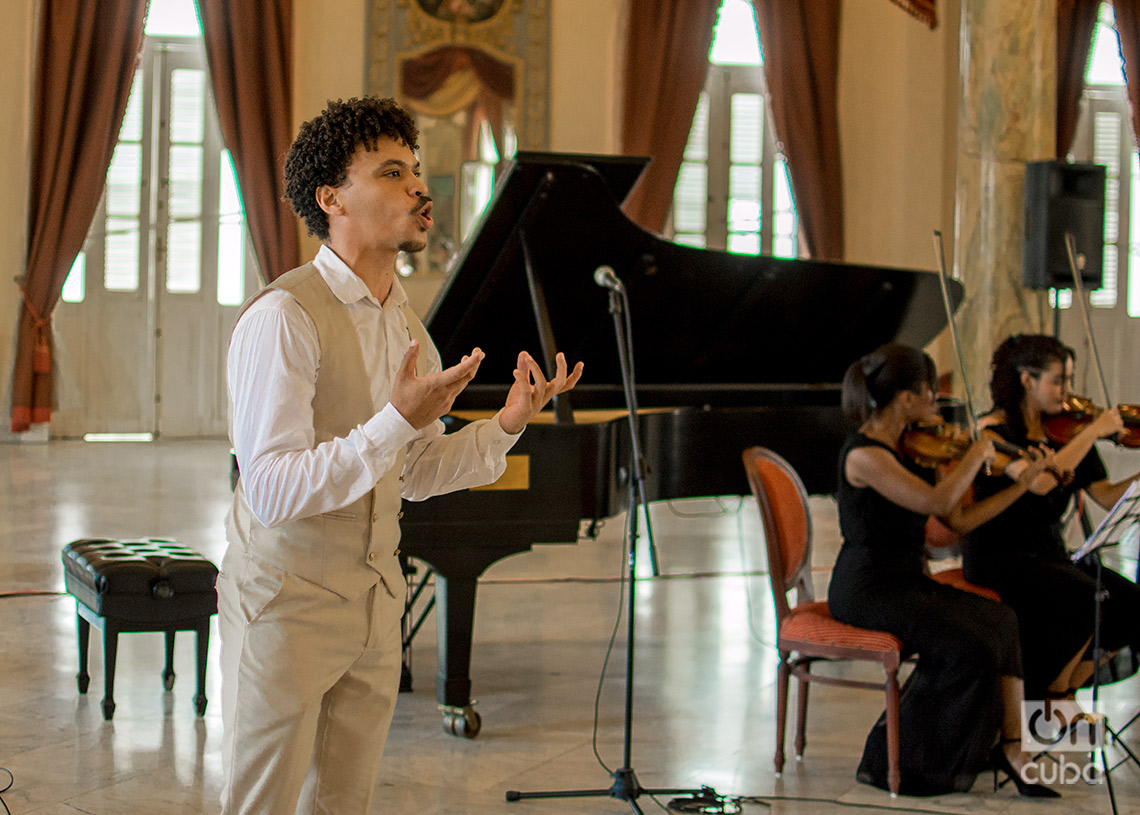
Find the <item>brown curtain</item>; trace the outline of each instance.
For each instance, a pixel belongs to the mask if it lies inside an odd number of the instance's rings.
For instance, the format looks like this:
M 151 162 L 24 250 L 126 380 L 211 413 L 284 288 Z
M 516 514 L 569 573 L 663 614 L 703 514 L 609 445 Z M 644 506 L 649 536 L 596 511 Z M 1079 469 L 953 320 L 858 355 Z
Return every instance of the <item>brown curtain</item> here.
M 82 246 L 99 201 L 128 99 L 142 42 L 146 0 L 42 0 L 34 98 L 34 131 L 30 186 L 27 263 L 19 291 L 23 301 L 20 312 L 13 379 L 11 432 L 23 432 L 32 424 L 50 421 L 52 398 L 51 317 L 67 275 Z
M 892 2 L 899 6 L 915 17 L 926 23 L 930 29 L 934 29 L 937 25 L 937 20 L 935 4 L 935 0 L 892 0 Z
M 249 231 L 263 276 L 270 281 L 300 264 L 297 218 L 284 200 L 283 164 L 292 139 L 291 84 L 292 0 L 250 0 L 238 3 L 227 0 L 197 0 L 203 29 L 208 65 L 223 138 L 232 155 Z
M 810 257 L 822 260 L 841 261 L 844 256 L 843 203 L 837 109 L 838 53 L 840 0 L 754 0 L 776 135 L 782 144 L 800 224 Z
M 621 147 L 622 154 L 648 156 L 653 159 L 622 208 L 629 217 L 647 230 L 660 234 L 666 222 L 689 131 L 706 75 L 713 33 L 721 0 L 631 0 L 624 78 Z
M 463 109 L 467 110 L 463 148 L 463 161 L 477 160 L 479 156 L 479 134 L 482 121 L 487 121 L 496 144 L 501 152 L 504 144 L 504 107 L 515 100 L 516 84 L 514 67 L 476 49 L 459 46 L 447 46 L 421 56 L 407 59 L 401 65 L 401 94 L 416 112 L 436 116 L 449 116 Z M 471 77 L 470 87 L 465 87 L 458 94 L 448 93 L 445 84 L 463 71 Z
M 1067 155 L 1074 137 L 1083 87 L 1101 0 L 1059 0 L 1057 4 L 1057 86 L 1056 157 L 1062 159 Z
M 1130 103 L 1133 136 L 1134 140 L 1140 140 L 1140 0 L 1113 0 L 1114 10 L 1124 64 L 1128 98 Z
M 427 98 L 437 91 L 452 73 L 469 68 L 477 75 L 480 81 L 496 94 L 507 99 L 513 99 L 515 94 L 515 80 L 513 67 L 479 50 L 457 46 L 447 46 L 418 57 L 405 60 L 401 67 L 401 90 L 405 96 L 417 99 Z

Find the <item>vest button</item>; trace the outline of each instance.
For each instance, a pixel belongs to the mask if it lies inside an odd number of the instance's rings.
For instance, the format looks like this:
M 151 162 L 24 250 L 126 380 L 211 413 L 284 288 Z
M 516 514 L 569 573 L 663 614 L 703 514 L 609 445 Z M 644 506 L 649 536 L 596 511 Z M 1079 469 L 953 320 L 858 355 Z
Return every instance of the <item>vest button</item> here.
M 367 558 L 369 562 L 371 562 L 375 560 L 375 553 L 373 552 L 369 552 Z
M 401 512 L 398 512 L 397 517 L 398 519 L 402 519 L 403 515 L 404 515 L 403 511 L 399 511 Z
M 393 556 L 397 556 L 399 555 L 401 551 L 400 549 L 396 549 L 393 553 Z
M 378 514 L 373 514 L 372 516 L 372 520 L 374 523 L 378 521 Z

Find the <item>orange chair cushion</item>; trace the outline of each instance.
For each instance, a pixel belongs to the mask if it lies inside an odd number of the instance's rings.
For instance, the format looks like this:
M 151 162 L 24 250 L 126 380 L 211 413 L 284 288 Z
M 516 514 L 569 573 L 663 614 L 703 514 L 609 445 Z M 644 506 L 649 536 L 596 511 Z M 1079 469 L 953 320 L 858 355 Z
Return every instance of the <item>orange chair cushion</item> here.
M 970 592 L 993 600 L 1001 603 L 1001 598 L 999 594 L 991 589 L 968 582 L 964 577 L 963 570 L 959 568 L 944 570 L 930 575 L 935 581 L 955 588 L 964 591 Z
M 831 615 L 826 601 L 816 601 L 798 604 L 784 620 L 779 632 L 779 639 L 817 645 L 881 652 L 902 650 L 902 642 L 896 636 L 883 632 L 860 628 L 836 621 Z

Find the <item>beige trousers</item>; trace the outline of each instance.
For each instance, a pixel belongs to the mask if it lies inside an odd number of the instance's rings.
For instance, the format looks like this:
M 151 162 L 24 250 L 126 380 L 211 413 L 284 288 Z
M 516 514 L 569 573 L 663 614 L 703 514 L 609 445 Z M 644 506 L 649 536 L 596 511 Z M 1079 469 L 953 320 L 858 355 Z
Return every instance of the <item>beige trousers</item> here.
M 224 783 L 221 815 L 364 815 L 368 811 L 399 688 L 401 665 L 401 620 L 404 597 L 392 597 L 381 584 L 352 601 L 230 548 L 217 581 L 221 643 Z

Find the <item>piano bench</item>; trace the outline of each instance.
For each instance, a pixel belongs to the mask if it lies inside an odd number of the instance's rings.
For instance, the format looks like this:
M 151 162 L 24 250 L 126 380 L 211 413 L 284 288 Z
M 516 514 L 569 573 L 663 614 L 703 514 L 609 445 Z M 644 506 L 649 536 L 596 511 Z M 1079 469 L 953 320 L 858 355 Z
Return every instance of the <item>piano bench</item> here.
M 203 717 L 206 706 L 205 677 L 211 616 L 217 612 L 216 578 L 218 571 L 213 563 L 194 550 L 176 541 L 161 539 L 123 541 L 103 539 L 80 539 L 63 546 L 62 555 L 66 591 L 76 598 L 79 655 L 78 692 L 85 695 L 89 682 L 87 661 L 90 626 L 95 624 L 104 634 L 104 695 L 101 709 L 104 720 L 112 720 L 115 708 L 113 693 L 118 634 L 148 631 L 165 632 L 166 662 L 161 676 L 166 690 L 172 690 L 175 677 L 173 669 L 174 640 L 176 631 L 192 630 L 197 633 L 197 694 L 192 698 L 197 715 Z

